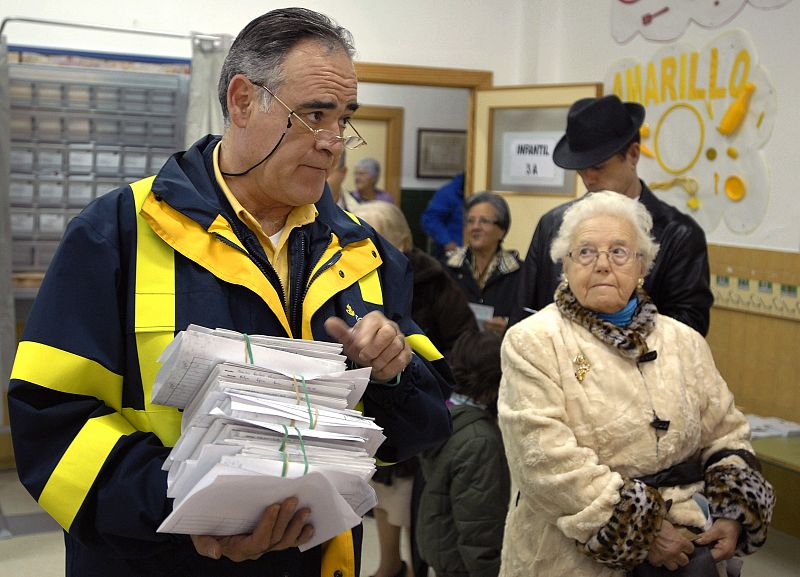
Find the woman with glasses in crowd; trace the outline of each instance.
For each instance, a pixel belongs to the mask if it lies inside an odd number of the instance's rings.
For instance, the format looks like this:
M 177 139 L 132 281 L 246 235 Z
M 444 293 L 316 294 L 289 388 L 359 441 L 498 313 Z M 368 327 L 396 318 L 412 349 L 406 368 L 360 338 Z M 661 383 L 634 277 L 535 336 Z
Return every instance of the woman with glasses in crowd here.
M 659 312 L 641 286 L 659 247 L 651 236 L 652 218 L 643 204 L 619 194 L 606 191 L 593 193 L 568 209 L 550 249 L 551 259 L 562 262 L 565 278 L 556 291 L 554 303 L 510 328 L 502 345 L 502 381 L 497 408 L 515 494 L 505 526 L 501 576 L 544 576 L 603 577 L 688 575 L 700 577 L 736 574 L 737 556 L 751 553 L 764 544 L 774 502 L 772 489 L 761 473 L 750 443 L 750 429 L 714 363 L 709 347 L 698 331 Z
M 492 331 L 502 336 L 508 324 L 508 317 L 515 297 L 521 262 L 516 251 L 502 249 L 502 242 L 510 227 L 510 210 L 504 198 L 491 192 L 482 192 L 467 199 L 465 203 L 465 246 L 455 249 L 445 261 L 447 270 L 460 286 L 470 303 L 491 307 L 492 311 L 479 307 L 474 307 L 483 329 Z

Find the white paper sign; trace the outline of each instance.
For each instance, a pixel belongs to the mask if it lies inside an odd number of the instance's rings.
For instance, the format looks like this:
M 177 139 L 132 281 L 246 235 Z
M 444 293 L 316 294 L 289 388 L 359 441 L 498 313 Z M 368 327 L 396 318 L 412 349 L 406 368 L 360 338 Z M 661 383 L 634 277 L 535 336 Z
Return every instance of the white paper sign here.
M 564 170 L 554 164 L 552 156 L 555 146 L 562 134 L 558 132 L 508 132 L 503 135 L 502 184 L 547 187 L 559 187 L 564 185 Z

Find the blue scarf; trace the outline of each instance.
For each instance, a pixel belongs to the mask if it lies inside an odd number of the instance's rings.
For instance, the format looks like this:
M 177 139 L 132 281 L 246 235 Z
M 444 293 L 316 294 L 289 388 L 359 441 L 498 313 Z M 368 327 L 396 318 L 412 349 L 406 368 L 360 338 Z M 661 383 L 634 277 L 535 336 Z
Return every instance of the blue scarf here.
M 637 305 L 638 304 L 638 300 L 635 295 L 628 301 L 626 306 L 619 311 L 612 313 L 597 313 L 598 318 L 611 323 L 619 327 L 626 327 L 631 321 Z

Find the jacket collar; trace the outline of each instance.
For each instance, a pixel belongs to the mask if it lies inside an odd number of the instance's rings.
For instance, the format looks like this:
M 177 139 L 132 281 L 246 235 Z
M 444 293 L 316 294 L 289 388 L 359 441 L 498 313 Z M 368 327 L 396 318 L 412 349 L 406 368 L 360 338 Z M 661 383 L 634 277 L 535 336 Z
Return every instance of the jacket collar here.
M 652 217 L 654 222 L 660 219 L 664 213 L 663 205 L 642 180 L 641 182 L 641 191 L 639 201 L 645 206 Z
M 496 269 L 496 273 L 503 274 L 508 274 L 518 270 L 520 266 L 517 252 L 513 250 L 506 250 L 499 248 L 494 258 L 498 259 L 498 264 Z M 447 266 L 458 269 L 468 263 L 472 263 L 473 256 L 471 251 L 468 246 L 463 246 L 457 248 L 448 258 L 446 262 Z

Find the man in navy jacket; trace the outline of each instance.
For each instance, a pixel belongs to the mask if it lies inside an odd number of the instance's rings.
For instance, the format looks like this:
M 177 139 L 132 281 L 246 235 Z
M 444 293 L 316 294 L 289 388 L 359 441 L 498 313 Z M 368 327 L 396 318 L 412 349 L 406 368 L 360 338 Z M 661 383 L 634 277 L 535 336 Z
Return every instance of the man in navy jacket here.
M 305 9 L 284 9 L 255 18 L 237 37 L 222 69 L 218 90 L 226 124 L 223 138 L 208 136 L 170 158 L 158 174 L 102 196 L 72 221 L 45 278 L 25 328 L 12 372 L 9 406 L 17 467 L 25 487 L 65 530 L 67 576 L 214 575 L 319 575 L 347 577 L 359 574 L 360 526 L 301 554 L 298 547 L 309 540 L 314 530 L 294 497 L 277 503 L 264 494 L 262 518 L 252 534 L 223 537 L 160 534 L 155 531 L 172 508 L 162 464 L 180 433 L 180 411 L 150 402 L 158 355 L 177 332 L 192 324 L 247 333 L 339 341 L 353 365 L 372 367 L 371 381 L 363 397 L 364 411 L 383 427 L 387 439 L 376 454 L 381 461 L 401 461 L 449 436 L 451 424 L 445 402 L 451 378 L 440 354 L 410 319 L 412 279 L 408 261 L 365 224 L 344 214 L 334 203 L 324 179 L 344 149 L 364 143 L 348 122 L 358 105 L 350 34 L 322 15 Z

